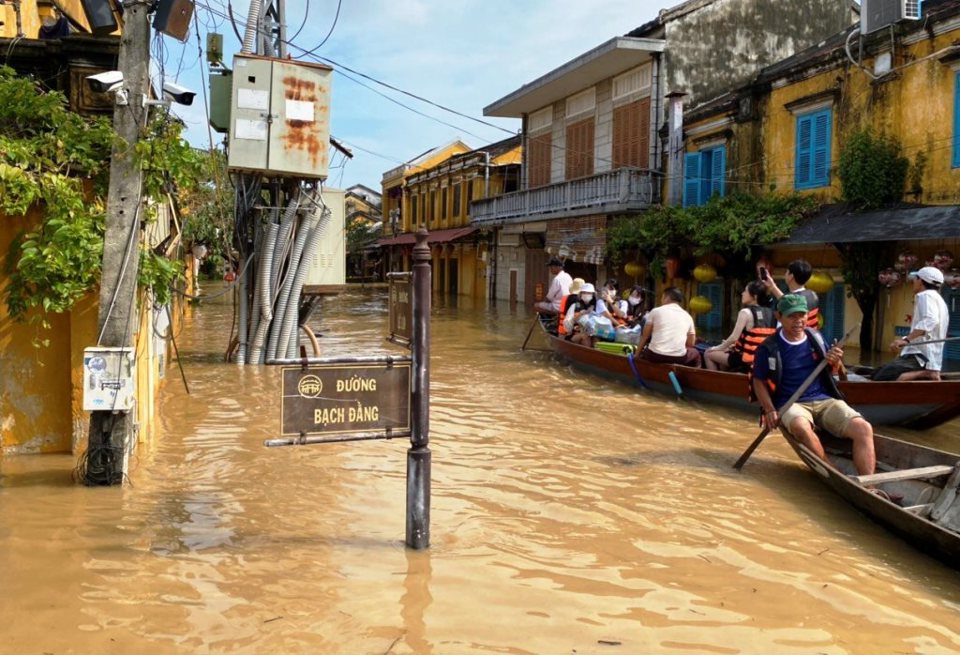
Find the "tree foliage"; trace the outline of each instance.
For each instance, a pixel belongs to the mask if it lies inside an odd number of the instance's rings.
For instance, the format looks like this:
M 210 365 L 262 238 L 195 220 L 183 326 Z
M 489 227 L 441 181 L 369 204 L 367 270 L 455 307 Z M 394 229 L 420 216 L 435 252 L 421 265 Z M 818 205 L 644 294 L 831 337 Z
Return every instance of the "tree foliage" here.
M 100 278 L 110 160 L 116 136 L 108 119 L 84 117 L 69 111 L 65 97 L 61 93 L 44 91 L 36 82 L 17 76 L 11 68 L 0 67 L 0 211 L 8 221 L 17 221 L 35 207 L 41 218 L 34 228 L 20 233 L 7 253 L 5 269 L 10 278 L 2 293 L 12 318 L 23 321 L 33 308 L 41 311 L 30 318 L 49 328 L 46 314 L 68 311 L 82 296 L 96 288 Z M 137 163 L 143 168 L 145 194 L 159 201 L 174 183 L 189 185 L 194 169 L 192 152 L 180 136 L 181 125 L 168 121 L 160 129 L 157 122 L 147 126 L 144 140 L 152 144 L 138 149 Z M 138 280 L 143 287 L 154 287 L 159 301 L 169 300 L 169 287 L 179 273 L 177 263 L 166 260 L 149 250 L 140 254 L 143 267 Z
M 646 256 L 655 272 L 661 272 L 666 257 L 682 249 L 688 249 L 695 255 L 715 253 L 731 259 L 750 259 L 752 248 L 786 238 L 799 221 L 817 208 L 816 200 L 798 195 L 780 195 L 771 193 L 757 196 L 737 193 L 724 197 L 715 196 L 702 206 L 684 208 L 671 206 L 655 207 L 641 214 L 618 217 L 608 229 L 607 238 L 608 254 L 616 264 L 639 252 Z
M 910 162 L 902 154 L 900 144 L 890 137 L 865 129 L 854 133 L 847 139 L 840 155 L 838 170 L 844 199 L 861 209 L 871 209 L 887 204 L 899 202 L 903 197 Z

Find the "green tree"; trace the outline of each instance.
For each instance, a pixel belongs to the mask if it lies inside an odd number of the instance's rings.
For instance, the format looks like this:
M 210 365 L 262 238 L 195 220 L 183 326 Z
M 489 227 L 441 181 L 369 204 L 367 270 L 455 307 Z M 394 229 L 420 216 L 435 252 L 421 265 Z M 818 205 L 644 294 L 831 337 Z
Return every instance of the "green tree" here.
M 891 137 L 876 134 L 870 128 L 854 132 L 847 140 L 840 155 L 838 172 L 841 183 L 843 198 L 859 209 L 871 209 L 887 204 L 899 202 L 903 197 L 910 162 L 902 154 L 900 144 Z

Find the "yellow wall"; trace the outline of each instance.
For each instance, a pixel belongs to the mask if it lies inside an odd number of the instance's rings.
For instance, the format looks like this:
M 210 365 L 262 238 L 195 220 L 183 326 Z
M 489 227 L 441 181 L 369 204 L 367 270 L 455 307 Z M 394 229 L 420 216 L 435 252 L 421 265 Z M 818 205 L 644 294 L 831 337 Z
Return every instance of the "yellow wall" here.
M 49 8 L 38 8 L 36 0 L 23 0 L 21 4 L 21 21 L 23 34 L 28 38 L 33 39 L 37 38 L 40 25 L 42 21 L 42 17 L 51 15 Z M 16 29 L 16 15 L 13 3 L 0 6 L 0 30 L 0 37 L 11 38 L 17 36 Z M 59 0 L 59 4 L 69 16 L 85 27 L 90 27 L 80 0 Z

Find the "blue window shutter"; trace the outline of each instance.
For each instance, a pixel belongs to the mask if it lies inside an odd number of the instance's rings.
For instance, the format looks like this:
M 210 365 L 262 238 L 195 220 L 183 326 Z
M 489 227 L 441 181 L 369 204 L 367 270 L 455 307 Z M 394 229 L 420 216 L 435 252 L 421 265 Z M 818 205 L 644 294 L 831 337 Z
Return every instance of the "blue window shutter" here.
M 811 179 L 812 121 L 810 116 L 797 117 L 796 132 L 796 150 L 795 183 L 795 188 L 807 188 L 810 184 Z
M 716 331 L 720 329 L 722 324 L 723 296 L 723 286 L 722 282 L 712 282 L 698 284 L 698 294 L 707 298 L 712 302 L 712 307 L 710 311 L 704 314 L 698 314 L 696 318 L 696 324 L 698 328 L 707 331 Z
M 700 162 L 700 152 L 685 153 L 684 164 L 684 186 L 683 207 L 699 205 Z
M 941 292 L 948 307 L 949 313 L 949 321 L 947 337 L 955 337 L 960 336 L 960 289 L 954 289 L 944 286 Z M 956 370 L 960 364 L 960 341 L 953 341 L 944 344 L 944 369 Z
M 955 85 L 953 115 L 953 140 L 952 163 L 952 167 L 956 168 L 960 166 L 960 71 L 955 74 Z
M 831 122 L 831 110 L 815 113 L 812 117 L 813 126 L 812 165 L 811 186 L 825 186 L 829 184 Z
M 725 146 L 719 146 L 713 150 L 711 164 L 712 168 L 710 177 L 711 187 L 710 192 L 711 196 L 715 194 L 721 197 L 725 196 Z
M 843 339 L 844 333 L 845 303 L 846 295 L 844 284 L 836 284 L 831 291 L 819 298 L 820 312 L 823 318 L 823 327 L 821 333 L 826 343 L 831 345 L 834 340 Z
M 700 150 L 700 177 L 699 200 L 700 205 L 706 204 L 711 195 L 711 175 L 712 167 L 711 163 L 713 154 L 712 150 Z

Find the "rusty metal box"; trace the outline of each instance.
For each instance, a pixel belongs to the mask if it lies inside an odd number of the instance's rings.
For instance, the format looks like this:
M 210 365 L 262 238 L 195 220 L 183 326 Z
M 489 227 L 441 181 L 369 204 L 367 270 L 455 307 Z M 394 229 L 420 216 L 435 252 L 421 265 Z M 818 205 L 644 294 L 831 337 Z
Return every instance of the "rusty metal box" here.
M 247 55 L 236 55 L 234 59 L 229 154 L 228 162 L 231 170 L 259 172 L 269 176 L 285 176 L 315 179 L 326 179 L 328 167 L 331 68 L 325 65 Z

